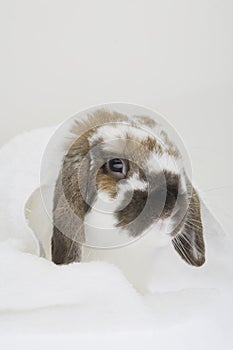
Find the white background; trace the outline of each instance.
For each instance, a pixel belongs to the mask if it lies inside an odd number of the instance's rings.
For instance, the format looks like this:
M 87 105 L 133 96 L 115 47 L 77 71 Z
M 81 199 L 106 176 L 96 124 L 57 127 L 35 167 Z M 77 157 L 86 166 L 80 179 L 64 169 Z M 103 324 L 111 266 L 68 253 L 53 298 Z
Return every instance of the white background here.
M 8 0 L 0 3 L 1 49 L 0 83 L 1 93 L 0 113 L 1 117 L 0 145 L 19 132 L 43 126 L 57 124 L 80 110 L 95 104 L 110 102 L 128 102 L 146 106 L 162 113 L 181 135 L 190 153 L 193 164 L 194 180 L 226 229 L 232 231 L 232 172 L 233 64 L 233 0 L 155 0 L 151 1 L 121 0 L 114 1 L 44 0 Z

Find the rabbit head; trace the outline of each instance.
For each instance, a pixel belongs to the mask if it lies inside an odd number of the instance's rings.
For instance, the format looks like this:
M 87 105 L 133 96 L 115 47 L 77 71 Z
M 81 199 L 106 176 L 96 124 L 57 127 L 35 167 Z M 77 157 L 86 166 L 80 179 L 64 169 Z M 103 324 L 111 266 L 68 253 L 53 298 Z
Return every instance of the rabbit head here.
M 80 261 L 82 256 L 82 244 L 97 245 L 96 247 L 119 246 L 142 236 L 148 229 L 161 232 L 170 237 L 171 243 L 182 258 L 188 263 L 195 266 L 201 266 L 205 260 L 205 250 L 199 198 L 186 173 L 180 152 L 174 143 L 169 138 L 164 129 L 148 116 L 129 116 L 115 112 L 101 109 L 81 120 L 76 121 L 72 129 L 73 138 L 65 155 L 55 189 L 53 214 L 54 220 L 54 228 L 52 242 L 52 258 L 55 263 L 68 263 L 74 261 Z

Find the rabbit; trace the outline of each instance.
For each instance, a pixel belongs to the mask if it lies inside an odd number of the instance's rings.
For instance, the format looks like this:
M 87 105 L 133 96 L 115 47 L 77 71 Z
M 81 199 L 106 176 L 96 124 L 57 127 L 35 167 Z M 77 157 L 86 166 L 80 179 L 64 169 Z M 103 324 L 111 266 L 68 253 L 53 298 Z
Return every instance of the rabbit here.
M 63 160 L 55 186 L 53 202 L 53 227 L 51 251 L 53 262 L 57 264 L 66 264 L 94 259 L 110 259 L 115 263 L 123 264 L 125 258 L 130 265 L 130 252 L 135 252 L 135 259 L 140 260 L 139 251 L 143 253 L 145 258 L 149 253 L 149 247 L 153 252 L 157 244 L 169 244 L 185 263 L 197 267 L 202 266 L 205 262 L 205 245 L 199 196 L 186 173 L 181 154 L 178 148 L 159 124 L 149 116 L 131 116 L 118 112 L 105 109 L 99 109 L 80 120 L 76 120 L 71 131 L 73 136 Z M 147 249 L 139 246 L 145 242 Z M 122 251 L 125 256 L 122 260 Z

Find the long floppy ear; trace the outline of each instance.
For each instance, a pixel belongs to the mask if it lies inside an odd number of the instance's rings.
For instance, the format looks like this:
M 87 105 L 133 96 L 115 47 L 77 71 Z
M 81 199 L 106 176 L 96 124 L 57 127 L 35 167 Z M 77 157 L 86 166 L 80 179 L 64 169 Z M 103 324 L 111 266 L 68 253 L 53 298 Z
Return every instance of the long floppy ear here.
M 89 205 L 94 197 L 93 187 L 91 183 L 90 179 L 94 177 L 90 170 L 90 160 L 88 155 L 89 147 L 87 140 L 86 135 L 83 135 L 74 142 L 65 157 L 55 188 L 54 196 L 53 219 L 54 223 L 52 241 L 52 261 L 58 264 L 67 264 L 76 261 L 81 261 L 82 249 L 82 245 L 85 241 L 84 223 L 84 217 L 90 208 Z
M 181 229 L 178 233 L 172 240 L 172 242 L 176 250 L 179 254 L 188 264 L 199 267 L 204 264 L 205 260 L 205 245 L 203 235 L 203 229 L 201 217 L 200 202 L 198 195 L 194 188 L 193 189 L 192 194 L 187 213 L 186 215 Z

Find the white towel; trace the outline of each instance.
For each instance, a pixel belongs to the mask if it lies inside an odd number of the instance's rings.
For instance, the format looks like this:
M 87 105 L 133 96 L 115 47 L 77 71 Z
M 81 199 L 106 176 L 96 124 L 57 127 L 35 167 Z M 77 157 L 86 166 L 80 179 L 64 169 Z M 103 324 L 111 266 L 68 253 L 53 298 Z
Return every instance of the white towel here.
M 151 268 L 150 287 L 153 293 L 142 295 L 131 284 L 145 283 L 145 276 L 140 275 L 140 268 L 137 274 L 137 281 L 119 264 L 120 269 L 106 262 L 76 263 L 66 266 L 57 266 L 39 255 L 49 255 L 49 241 L 44 233 L 52 229 L 39 215 L 39 221 L 29 215 L 34 232 L 28 225 L 28 213 L 24 207 L 38 209 L 38 189 L 40 185 L 40 165 L 44 150 L 55 128 L 46 128 L 25 133 L 13 139 L 0 150 L 0 190 L 1 196 L 0 211 L 0 341 L 5 349 L 9 346 L 17 346 L 19 339 L 25 348 L 37 348 L 51 344 L 58 349 L 70 345 L 85 348 L 85 344 L 93 347 L 96 342 L 101 340 L 103 346 L 114 348 L 121 346 L 139 348 L 145 347 L 156 349 L 170 348 L 175 349 L 189 348 L 190 349 L 219 348 L 221 341 L 223 350 L 230 348 L 233 307 L 231 298 L 233 277 L 232 250 L 232 242 L 202 202 L 202 208 L 207 248 L 207 262 L 200 270 L 186 265 L 170 247 L 164 247 L 157 251 Z M 42 232 L 37 232 L 39 222 L 43 228 Z M 29 334 L 34 334 L 33 338 L 23 336 Z

